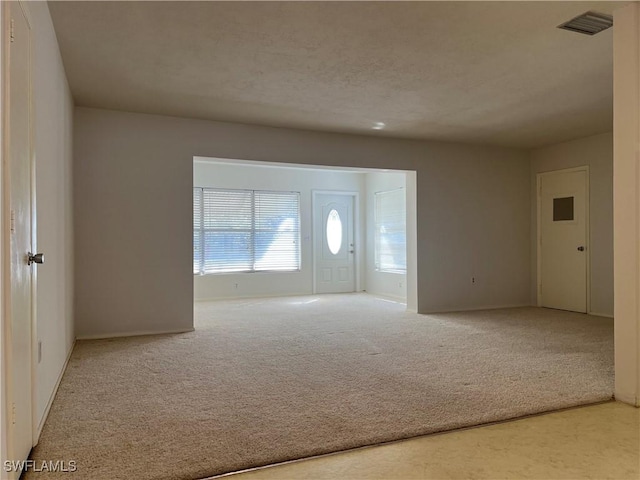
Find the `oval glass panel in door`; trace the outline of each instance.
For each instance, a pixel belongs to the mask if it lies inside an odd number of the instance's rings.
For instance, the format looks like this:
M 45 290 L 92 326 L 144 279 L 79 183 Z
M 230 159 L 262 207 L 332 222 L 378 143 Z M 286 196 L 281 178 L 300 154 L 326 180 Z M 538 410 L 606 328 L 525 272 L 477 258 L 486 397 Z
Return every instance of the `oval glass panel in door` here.
M 334 256 L 340 251 L 342 244 L 342 222 L 339 213 L 333 208 L 329 213 L 327 218 L 326 229 L 327 244 L 330 251 Z

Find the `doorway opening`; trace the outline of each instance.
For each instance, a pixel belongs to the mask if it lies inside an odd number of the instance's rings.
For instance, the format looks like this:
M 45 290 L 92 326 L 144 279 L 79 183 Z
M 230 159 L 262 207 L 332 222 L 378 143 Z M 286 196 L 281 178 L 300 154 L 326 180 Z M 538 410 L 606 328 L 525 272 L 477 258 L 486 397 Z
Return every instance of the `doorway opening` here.
M 193 171 L 194 203 L 194 301 L 201 301 L 240 298 L 303 295 L 327 293 L 366 292 L 406 304 L 408 310 L 417 311 L 416 172 L 235 160 L 194 156 Z M 379 207 L 381 195 L 388 192 L 401 192 L 402 196 L 391 194 L 384 198 L 402 198 L 402 209 L 393 208 L 397 203 L 386 201 L 386 211 Z M 265 206 L 254 199 L 268 194 L 273 208 L 266 213 Z M 396 221 L 387 220 L 381 237 L 379 219 L 382 211 Z M 218 201 L 219 191 L 232 192 L 233 201 Z M 233 257 L 236 264 L 228 266 L 220 265 L 219 258 Z M 394 271 L 384 267 L 393 259 L 400 266 Z M 196 192 L 211 192 L 209 205 L 204 194 Z M 299 203 L 295 205 L 286 203 L 293 199 Z M 242 222 L 232 218 L 242 215 Z M 381 266 L 380 257 L 387 261 Z M 259 265 L 270 265 L 260 270 Z

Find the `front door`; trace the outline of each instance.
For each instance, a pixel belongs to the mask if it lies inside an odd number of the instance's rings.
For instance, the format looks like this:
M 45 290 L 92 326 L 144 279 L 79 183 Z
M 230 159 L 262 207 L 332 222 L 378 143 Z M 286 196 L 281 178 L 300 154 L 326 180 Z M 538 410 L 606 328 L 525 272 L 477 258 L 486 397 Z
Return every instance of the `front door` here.
M 314 240 L 316 293 L 343 293 L 355 291 L 355 256 L 354 233 L 354 196 L 350 194 L 316 194 L 314 204 L 315 213 Z
M 10 460 L 23 460 L 27 458 L 33 445 L 33 435 L 32 324 L 32 267 L 28 263 L 28 253 L 32 252 L 33 216 L 32 188 L 33 166 L 31 127 L 31 30 L 22 2 L 7 2 L 7 18 L 11 20 L 8 32 L 9 58 L 8 98 L 7 113 L 8 127 L 7 160 L 4 166 L 6 214 L 8 220 L 3 226 L 9 230 L 9 237 L 6 245 L 9 262 L 7 276 L 10 293 L 6 301 L 8 366 L 9 452 Z
M 573 170 L 540 174 L 540 194 L 539 200 L 540 230 L 539 247 L 540 257 L 540 286 L 541 306 L 584 313 L 587 313 L 587 297 L 588 215 L 587 195 L 588 175 L 587 170 Z

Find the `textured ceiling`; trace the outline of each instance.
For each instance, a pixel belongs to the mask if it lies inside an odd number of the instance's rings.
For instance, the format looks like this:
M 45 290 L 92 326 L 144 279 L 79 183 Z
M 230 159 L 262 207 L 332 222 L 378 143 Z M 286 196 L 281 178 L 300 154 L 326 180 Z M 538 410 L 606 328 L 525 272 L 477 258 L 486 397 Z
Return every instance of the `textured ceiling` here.
M 77 105 L 121 110 L 306 129 L 523 147 L 535 147 L 612 130 L 612 28 L 593 37 L 557 29 L 557 25 L 590 9 L 609 14 L 623 2 L 135 2 L 87 2 L 49 2 L 69 82 Z M 383 130 L 371 130 L 378 121 L 387 125 Z

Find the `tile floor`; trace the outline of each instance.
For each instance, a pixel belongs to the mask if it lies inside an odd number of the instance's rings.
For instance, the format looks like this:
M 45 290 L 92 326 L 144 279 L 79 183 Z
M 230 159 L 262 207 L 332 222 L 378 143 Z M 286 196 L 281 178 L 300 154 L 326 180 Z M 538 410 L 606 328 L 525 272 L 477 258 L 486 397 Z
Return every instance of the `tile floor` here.
M 229 480 L 346 479 L 440 479 L 597 479 L 640 480 L 640 410 L 616 401 L 602 404 L 566 410 L 503 423 L 417 438 L 379 446 L 365 448 L 228 475 Z

